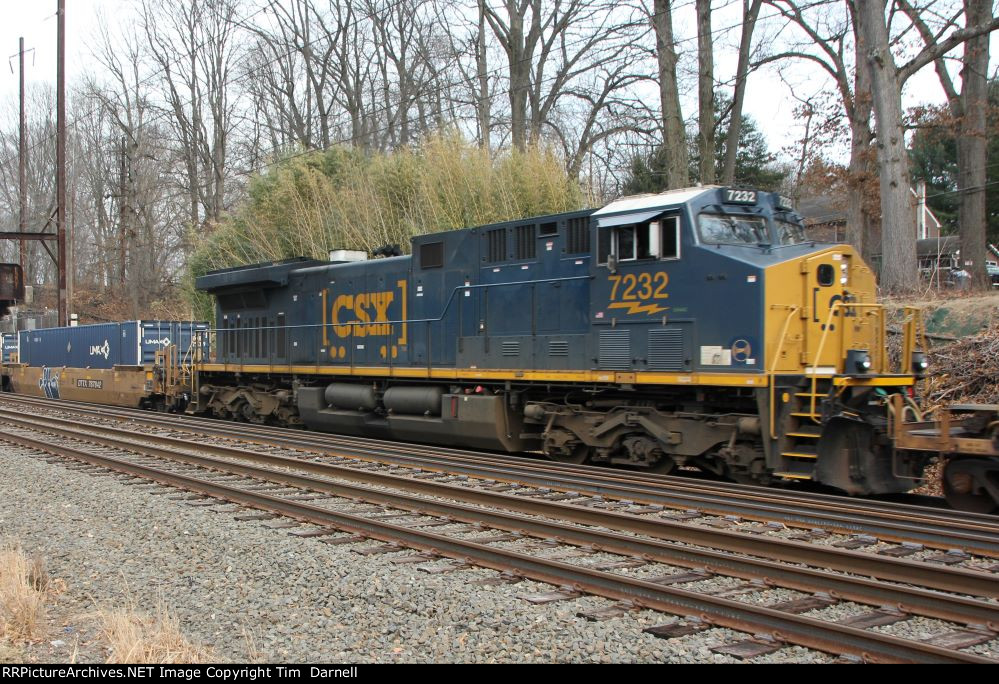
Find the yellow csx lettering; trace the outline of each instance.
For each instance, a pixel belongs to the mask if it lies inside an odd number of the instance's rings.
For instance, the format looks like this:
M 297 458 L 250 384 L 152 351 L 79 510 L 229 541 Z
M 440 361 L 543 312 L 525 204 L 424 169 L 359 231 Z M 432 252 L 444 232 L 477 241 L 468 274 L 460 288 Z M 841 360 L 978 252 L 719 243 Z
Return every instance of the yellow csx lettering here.
M 335 299 L 332 306 L 331 319 L 335 333 L 341 338 L 353 335 L 357 337 L 390 335 L 391 325 L 379 323 L 389 321 L 388 310 L 394 299 L 394 291 L 383 292 L 365 293 L 356 295 L 342 294 Z M 347 320 L 352 311 L 354 320 Z

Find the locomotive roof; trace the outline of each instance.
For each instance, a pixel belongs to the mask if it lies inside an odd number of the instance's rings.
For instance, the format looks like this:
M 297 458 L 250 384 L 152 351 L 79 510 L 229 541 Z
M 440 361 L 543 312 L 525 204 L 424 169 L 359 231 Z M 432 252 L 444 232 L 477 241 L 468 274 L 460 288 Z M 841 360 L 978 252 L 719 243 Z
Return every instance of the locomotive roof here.
M 615 201 L 594 212 L 594 217 L 622 212 L 673 206 L 683 204 L 703 194 L 721 187 L 712 185 L 698 187 L 678 189 L 656 194 L 648 194 L 625 197 Z

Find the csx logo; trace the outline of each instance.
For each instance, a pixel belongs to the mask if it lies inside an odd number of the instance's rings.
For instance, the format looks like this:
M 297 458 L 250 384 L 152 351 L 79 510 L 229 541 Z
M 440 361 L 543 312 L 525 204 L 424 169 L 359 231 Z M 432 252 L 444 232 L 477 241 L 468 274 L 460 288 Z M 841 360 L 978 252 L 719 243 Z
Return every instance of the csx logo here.
M 353 294 L 340 294 L 331 298 L 328 290 L 322 290 L 323 316 L 323 327 L 322 344 L 327 347 L 331 358 L 343 360 L 347 357 L 348 350 L 364 350 L 364 344 L 352 344 L 345 338 L 383 337 L 387 338 L 391 335 L 393 339 L 384 339 L 379 347 L 372 347 L 382 359 L 397 358 L 400 349 L 407 345 L 407 280 L 398 280 L 396 290 L 391 290 Z M 331 340 L 328 332 L 331 327 L 336 337 Z M 389 313 L 390 306 L 394 308 L 393 313 Z
M 376 336 L 390 335 L 391 329 L 389 324 L 357 325 L 389 321 L 388 308 L 394 300 L 395 293 L 391 291 L 357 294 L 341 294 L 333 302 L 331 312 L 331 321 L 334 325 L 334 332 L 340 337 L 349 337 L 352 333 L 355 337 Z M 348 325 L 343 323 L 355 323 L 355 325 Z

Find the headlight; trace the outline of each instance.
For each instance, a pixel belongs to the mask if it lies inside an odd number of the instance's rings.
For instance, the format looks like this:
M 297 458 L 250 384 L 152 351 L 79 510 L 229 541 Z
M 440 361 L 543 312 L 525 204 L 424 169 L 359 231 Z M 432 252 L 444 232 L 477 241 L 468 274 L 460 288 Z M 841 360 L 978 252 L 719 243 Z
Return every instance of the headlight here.
M 848 285 L 848 264 L 844 262 L 840 264 L 841 274 L 840 281 L 842 285 Z
M 846 367 L 847 373 L 865 373 L 869 372 L 872 366 L 872 362 L 869 353 L 865 350 L 849 350 L 846 359 Z
M 913 352 L 911 366 L 913 374 L 919 377 L 924 377 L 930 363 L 923 352 Z

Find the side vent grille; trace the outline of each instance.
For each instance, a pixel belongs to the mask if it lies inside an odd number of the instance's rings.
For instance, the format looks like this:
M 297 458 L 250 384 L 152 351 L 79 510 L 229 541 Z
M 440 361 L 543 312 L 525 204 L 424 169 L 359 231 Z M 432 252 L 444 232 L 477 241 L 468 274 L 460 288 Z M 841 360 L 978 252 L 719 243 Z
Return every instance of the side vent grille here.
M 590 250 L 589 218 L 585 217 L 569 219 L 568 224 L 567 243 L 566 252 L 569 254 L 587 254 Z
M 519 356 L 520 352 L 520 341 L 503 341 L 501 345 L 501 350 L 502 356 L 508 357 Z
M 550 357 L 567 357 L 569 354 L 569 346 L 567 341 L 549 341 L 548 353 Z
M 517 260 L 530 259 L 536 258 L 536 226 L 533 224 L 516 226 L 515 232 L 516 242 L 516 256 Z
M 500 228 L 498 229 L 493 229 L 487 232 L 488 247 L 487 262 L 492 264 L 506 260 L 506 229 Z
M 648 349 L 648 366 L 650 370 L 684 370 L 684 356 L 683 333 L 682 329 L 656 329 L 649 332 Z
M 622 331 L 612 330 L 610 331 L 601 331 L 599 338 L 599 365 L 600 369 L 617 370 L 630 370 L 632 366 L 630 343 L 630 331 Z

